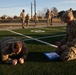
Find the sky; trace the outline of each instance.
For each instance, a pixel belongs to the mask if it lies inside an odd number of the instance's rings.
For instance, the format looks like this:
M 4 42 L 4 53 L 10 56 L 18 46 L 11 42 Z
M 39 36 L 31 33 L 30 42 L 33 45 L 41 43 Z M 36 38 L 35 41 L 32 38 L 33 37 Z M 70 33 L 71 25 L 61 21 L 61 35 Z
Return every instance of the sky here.
M 0 16 L 5 15 L 11 16 L 11 17 L 16 15 L 19 16 L 23 8 L 24 10 L 25 8 L 25 13 L 31 15 L 31 3 L 32 1 L 32 5 L 33 9 L 32 7 L 33 11 L 33 15 L 34 13 L 34 0 L 0 0 Z M 74 10 L 76 10 L 76 0 L 36 0 L 36 11 L 38 11 L 36 12 L 41 11 L 46 8 L 53 9 L 51 8 L 56 7 L 58 11 L 58 12 L 64 10 L 69 10 L 71 8 Z

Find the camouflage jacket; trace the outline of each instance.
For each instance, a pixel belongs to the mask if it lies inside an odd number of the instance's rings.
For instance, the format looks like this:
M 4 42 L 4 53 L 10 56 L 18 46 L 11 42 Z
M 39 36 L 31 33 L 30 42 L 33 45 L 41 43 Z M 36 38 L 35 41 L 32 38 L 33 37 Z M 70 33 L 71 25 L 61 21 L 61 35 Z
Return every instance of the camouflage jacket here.
M 36 13 L 34 16 L 35 21 L 38 21 L 38 17 Z
M 26 15 L 26 21 L 29 21 L 29 15 Z
M 25 20 L 25 13 L 23 12 L 20 13 L 20 18 L 23 20 Z
M 2 39 L 1 38 L 0 45 L 1 58 L 4 63 L 12 63 L 12 60 L 17 58 L 20 59 L 18 58 L 22 58 L 26 59 L 28 52 L 28 50 L 26 48 L 26 44 L 20 39 L 13 37 L 6 37 Z M 20 41 L 24 44 L 23 45 L 21 52 L 17 55 L 14 53 L 13 52 L 11 46 L 13 42 L 17 42 L 15 41 Z
M 76 59 L 76 21 L 75 20 L 71 21 L 68 25 L 67 23 L 66 30 L 66 35 L 61 41 L 62 46 L 64 44 L 66 46 L 64 50 L 64 52 L 62 49 L 63 53 L 62 53 L 60 58 L 65 61 L 67 61 L 71 60 Z M 59 48 L 58 47 L 58 49 L 59 49 Z
M 46 12 L 46 18 L 50 19 L 50 13 L 52 12 L 48 11 L 50 12 Z
M 61 41 L 62 44 L 67 44 L 68 46 L 76 44 L 75 41 L 76 43 L 76 21 L 74 20 L 72 21 L 71 22 L 67 24 L 66 29 L 66 35 Z

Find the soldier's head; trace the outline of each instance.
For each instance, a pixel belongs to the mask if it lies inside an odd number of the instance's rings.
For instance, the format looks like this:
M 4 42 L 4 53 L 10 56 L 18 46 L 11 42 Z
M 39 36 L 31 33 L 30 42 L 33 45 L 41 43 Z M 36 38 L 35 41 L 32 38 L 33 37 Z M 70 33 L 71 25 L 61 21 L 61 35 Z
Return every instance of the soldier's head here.
M 73 20 L 74 18 L 72 11 L 65 11 L 60 18 L 62 22 L 63 21 L 67 23 Z
M 24 8 L 22 11 L 23 12 L 25 12 Z
M 22 48 L 22 42 L 20 41 L 16 41 L 18 42 L 14 42 L 12 45 L 12 49 L 15 54 L 19 54 L 21 52 Z
M 48 12 L 51 10 L 47 9 L 47 13 Z
M 72 11 L 72 8 L 70 8 L 69 11 Z

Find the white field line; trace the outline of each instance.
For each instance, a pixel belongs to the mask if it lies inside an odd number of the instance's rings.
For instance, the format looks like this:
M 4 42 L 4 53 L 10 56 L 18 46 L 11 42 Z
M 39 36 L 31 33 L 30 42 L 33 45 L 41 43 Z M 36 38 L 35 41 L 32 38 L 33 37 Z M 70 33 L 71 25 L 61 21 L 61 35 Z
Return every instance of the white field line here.
M 55 29 L 43 28 L 39 28 L 42 29 L 50 30 L 61 31 L 59 29 Z M 63 29 L 62 31 L 64 31 Z
M 57 30 L 59 29 L 55 29 L 45 28 L 39 28 L 41 29 L 52 30 Z
M 62 35 L 58 35 L 48 36 L 36 38 L 37 39 L 41 39 L 45 38 L 52 37 L 64 36 L 66 34 L 60 34 Z
M 64 36 L 66 34 L 59 34 L 61 35 L 56 35 L 50 36 L 40 37 L 34 39 L 42 39 L 52 37 Z M 23 41 L 31 40 L 32 39 L 27 39 Z
M 41 40 L 36 39 L 29 36 L 27 36 L 23 34 L 17 32 L 7 29 L 6 30 L 19 35 L 23 36 L 36 41 L 46 44 L 53 47 L 57 48 L 57 46 L 49 43 L 45 42 Z

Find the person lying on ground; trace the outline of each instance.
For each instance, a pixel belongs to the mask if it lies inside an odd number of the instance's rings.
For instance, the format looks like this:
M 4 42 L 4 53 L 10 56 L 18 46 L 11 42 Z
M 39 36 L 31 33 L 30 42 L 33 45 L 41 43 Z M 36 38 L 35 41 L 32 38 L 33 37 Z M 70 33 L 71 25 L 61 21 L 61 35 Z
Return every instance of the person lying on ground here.
M 19 62 L 21 64 L 23 64 L 24 63 L 26 59 L 28 54 L 28 49 L 27 51 L 26 45 L 21 39 L 13 37 L 6 37 L 0 40 L 0 47 L 1 59 L 3 63 L 6 63 L 15 65 Z

